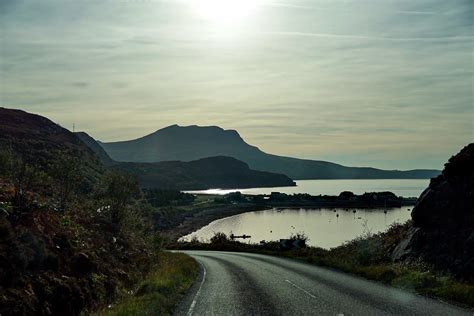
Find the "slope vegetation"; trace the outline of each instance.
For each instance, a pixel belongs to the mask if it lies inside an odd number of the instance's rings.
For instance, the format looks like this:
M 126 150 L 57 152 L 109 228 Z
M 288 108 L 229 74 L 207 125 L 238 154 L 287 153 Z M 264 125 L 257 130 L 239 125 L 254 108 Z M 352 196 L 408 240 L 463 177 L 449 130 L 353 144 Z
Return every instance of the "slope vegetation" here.
M 31 164 L 42 170 L 48 170 L 53 162 L 59 159 L 72 159 L 80 161 L 85 174 L 91 181 L 99 176 L 104 170 L 103 166 L 92 150 L 83 144 L 84 143 L 71 132 L 65 129 L 44 117 L 19 110 L 9 109 L 0 107 L 0 149 L 12 151 L 17 155 L 26 163 Z
M 155 230 L 147 224 L 151 221 L 148 205 L 141 201 L 141 192 L 134 180 L 123 174 L 107 171 L 89 148 L 72 133 L 43 117 L 20 111 L 0 108 L 0 315 L 75 315 L 112 302 L 125 291 L 129 291 L 154 265 L 159 250 L 153 241 L 157 235 Z

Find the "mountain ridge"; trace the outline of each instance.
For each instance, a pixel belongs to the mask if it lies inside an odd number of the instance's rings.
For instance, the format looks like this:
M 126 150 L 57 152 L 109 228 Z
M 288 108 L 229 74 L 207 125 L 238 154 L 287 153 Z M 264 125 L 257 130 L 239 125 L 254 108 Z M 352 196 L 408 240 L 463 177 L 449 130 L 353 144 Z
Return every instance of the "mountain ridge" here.
M 246 142 L 236 130 L 226 130 L 217 126 L 199 126 L 195 125 L 181 126 L 174 124 L 139 138 L 125 141 L 107 142 L 98 142 L 111 157 L 117 161 L 140 162 L 178 161 L 188 161 L 215 156 L 228 156 L 246 162 L 252 169 L 284 174 L 293 179 L 301 180 L 306 179 L 419 179 L 431 178 L 438 175 L 441 171 L 432 169 L 396 170 L 385 170 L 369 167 L 350 167 L 326 161 L 295 158 L 269 154 Z
M 152 163 L 148 162 L 118 162 L 111 159 L 101 146 L 90 136 L 84 132 L 77 132 L 76 135 L 99 157 L 103 164 L 111 168 L 123 171 L 135 175 L 142 187 L 151 188 L 173 189 L 182 190 L 203 190 L 213 188 L 220 188 L 224 189 L 235 188 L 265 187 L 286 186 L 296 186 L 293 180 L 284 175 L 261 171 L 252 170 L 246 163 L 231 157 L 222 156 L 218 156 L 203 158 L 187 162 L 177 161 L 168 161 Z

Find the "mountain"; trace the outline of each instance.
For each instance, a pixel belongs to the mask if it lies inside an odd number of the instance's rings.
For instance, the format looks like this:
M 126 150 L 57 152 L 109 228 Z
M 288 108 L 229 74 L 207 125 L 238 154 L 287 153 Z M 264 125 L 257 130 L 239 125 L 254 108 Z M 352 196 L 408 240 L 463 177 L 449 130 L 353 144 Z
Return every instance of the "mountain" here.
M 285 175 L 266 172 L 251 170 L 247 164 L 234 158 L 221 156 L 204 158 L 189 162 L 175 161 L 169 161 L 153 163 L 120 162 L 114 161 L 94 139 L 84 132 L 80 132 L 75 134 L 88 146 L 92 149 L 105 165 L 118 170 L 124 171 L 137 176 L 139 182 L 142 187 L 187 190 L 202 190 L 212 188 L 239 188 L 262 187 L 292 186 L 296 185 L 293 181 Z
M 432 179 L 430 185 L 421 195 L 412 211 L 412 225 L 406 237 L 398 244 L 392 255 L 395 260 L 410 260 L 415 261 L 420 258 L 440 269 L 446 270 L 459 277 L 466 280 L 474 281 L 474 170 L 474 143 L 471 143 L 450 159 L 446 165 L 441 175 Z
M 225 156 L 232 157 L 247 163 L 251 169 L 283 174 L 293 179 L 415 179 L 432 178 L 440 173 L 436 170 L 411 170 L 407 171 L 389 170 L 383 170 L 372 168 L 348 167 L 325 161 L 310 160 L 279 156 L 265 153 L 258 148 L 246 143 L 235 130 L 227 130 L 214 126 L 207 127 L 191 126 L 183 127 L 176 125 L 172 125 L 140 138 L 128 141 L 112 142 L 98 142 L 113 159 L 119 161 L 136 162 L 183 161 L 190 161 L 213 156 Z

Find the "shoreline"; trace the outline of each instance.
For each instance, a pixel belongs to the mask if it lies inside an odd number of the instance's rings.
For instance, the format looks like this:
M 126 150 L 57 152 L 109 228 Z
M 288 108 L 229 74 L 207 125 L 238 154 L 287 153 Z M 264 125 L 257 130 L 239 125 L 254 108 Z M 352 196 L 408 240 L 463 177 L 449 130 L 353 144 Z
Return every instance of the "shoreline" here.
M 185 218 L 185 220 L 178 225 L 167 229 L 161 232 L 173 242 L 176 242 L 180 238 L 189 234 L 207 225 L 216 220 L 248 212 L 265 210 L 274 208 L 267 206 L 263 206 L 252 204 L 247 204 L 243 205 L 223 205 L 206 209 L 196 213 L 189 217 Z
M 216 220 L 232 216 L 249 212 L 268 210 L 272 209 L 291 208 L 316 209 L 327 208 L 345 208 L 368 209 L 372 209 L 379 208 L 379 206 L 373 207 L 375 206 L 366 207 L 355 205 L 350 207 L 344 206 L 309 204 L 308 203 L 299 205 L 290 203 L 272 204 L 274 205 L 267 204 L 261 205 L 249 203 L 237 204 L 221 205 L 203 209 L 185 218 L 181 223 L 176 226 L 170 227 L 161 232 L 172 242 L 177 242 L 179 238 L 180 238 L 196 231 L 208 225 L 212 222 Z M 410 203 L 395 207 L 400 207 L 412 205 L 416 203 Z

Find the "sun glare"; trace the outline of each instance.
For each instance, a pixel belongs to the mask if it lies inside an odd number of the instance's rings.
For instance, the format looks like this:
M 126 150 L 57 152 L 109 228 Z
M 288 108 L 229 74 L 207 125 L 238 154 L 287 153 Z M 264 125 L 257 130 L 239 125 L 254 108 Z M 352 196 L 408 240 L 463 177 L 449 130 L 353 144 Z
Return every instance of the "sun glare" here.
M 192 4 L 197 14 L 203 18 L 216 23 L 223 24 L 233 24 L 237 23 L 252 13 L 257 8 L 257 0 L 193 0 Z

